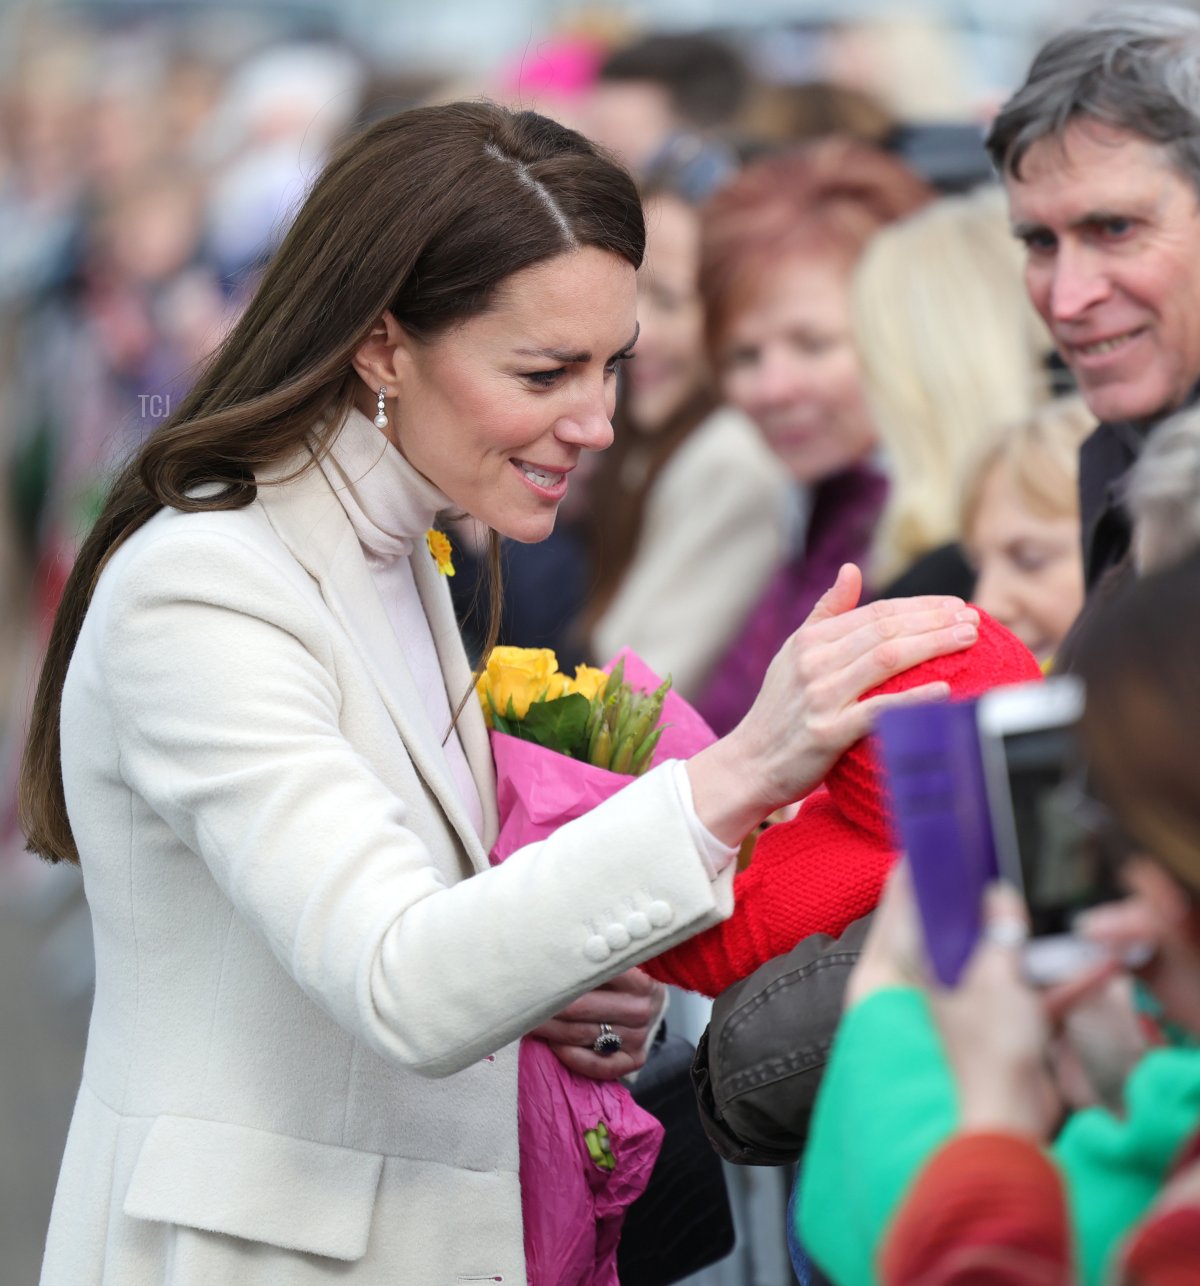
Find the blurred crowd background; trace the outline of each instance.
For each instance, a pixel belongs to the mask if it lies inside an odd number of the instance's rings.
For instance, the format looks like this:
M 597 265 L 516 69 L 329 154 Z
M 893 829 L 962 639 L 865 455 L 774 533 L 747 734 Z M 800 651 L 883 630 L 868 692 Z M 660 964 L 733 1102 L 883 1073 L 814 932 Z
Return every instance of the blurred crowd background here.
M 553 0 L 446 0 L 441 6 L 377 0 L 221 4 L 128 2 L 6 6 L 0 25 L 0 1282 L 33 1283 L 82 1052 L 90 992 L 91 944 L 76 872 L 45 868 L 23 852 L 13 799 L 23 720 L 51 612 L 111 466 L 164 418 L 239 310 L 322 159 L 353 126 L 414 104 L 481 95 L 547 112 L 613 148 L 644 183 L 652 219 L 641 311 L 646 340 L 622 390 L 617 446 L 580 488 L 548 546 L 507 550 L 506 642 L 554 644 L 566 660 L 601 660 L 630 642 L 721 722 L 758 683 L 745 666 L 772 641 L 771 592 L 803 603 L 804 585 L 772 578 L 815 548 L 830 495 L 821 484 L 864 452 L 826 461 L 795 457 L 795 421 L 772 441 L 775 413 L 754 313 L 719 276 L 793 264 L 792 294 L 813 303 L 810 348 L 853 343 L 848 375 L 815 374 L 826 415 L 871 447 L 870 469 L 834 516 L 860 506 L 869 518 L 858 548 L 880 593 L 939 550 L 933 585 L 983 572 L 995 482 L 969 449 L 1065 390 L 1020 291 L 1020 266 L 981 144 L 983 127 L 1046 34 L 1097 7 L 1082 0 L 944 0 L 940 3 L 680 0 L 579 5 Z M 754 224 L 779 192 L 802 191 L 795 210 L 819 208 L 830 175 L 771 168 L 776 158 L 831 135 L 898 162 L 909 186 L 878 204 L 852 245 L 834 235 L 827 253 L 847 270 L 830 283 L 802 275 L 813 259 Z M 743 1179 L 740 1249 L 717 1282 L 774 1286 L 791 1281 L 781 1230 L 784 1182 L 765 1172 Z M 1048 458 L 1069 460 L 1086 423 L 1070 407 L 1025 429 L 1042 463 L 1012 466 L 1045 480 Z M 465 630 L 482 629 L 471 612 L 479 536 L 464 524 L 456 533 Z M 738 574 L 708 561 L 704 544 L 732 535 L 748 541 Z M 857 163 L 852 150 L 821 163 L 845 175 Z M 1053 627 L 1026 642 L 1045 652 L 1062 634 Z M 1042 507 L 1074 491 L 1065 475 Z M 960 481 L 973 455 L 974 491 Z M 876 475 L 893 485 L 886 508 Z

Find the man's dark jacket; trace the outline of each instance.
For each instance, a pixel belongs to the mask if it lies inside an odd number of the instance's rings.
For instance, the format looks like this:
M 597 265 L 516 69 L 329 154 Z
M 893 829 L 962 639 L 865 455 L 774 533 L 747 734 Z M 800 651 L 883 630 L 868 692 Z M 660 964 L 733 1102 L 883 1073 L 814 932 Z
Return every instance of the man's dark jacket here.
M 1128 552 L 1131 541 L 1131 526 L 1123 506 L 1122 489 L 1128 471 L 1136 460 L 1149 429 L 1124 423 L 1101 423 L 1081 447 L 1079 459 L 1079 493 L 1085 584 L 1089 594 L 1107 571 L 1121 563 Z
M 1126 477 L 1151 431 L 1168 416 L 1164 414 L 1144 422 L 1103 422 L 1083 444 L 1079 459 L 1079 493 L 1085 581 L 1089 595 L 1108 571 L 1122 563 L 1131 547 L 1131 525 L 1123 505 L 1123 488 Z M 1196 384 L 1181 410 L 1200 403 L 1200 384 Z

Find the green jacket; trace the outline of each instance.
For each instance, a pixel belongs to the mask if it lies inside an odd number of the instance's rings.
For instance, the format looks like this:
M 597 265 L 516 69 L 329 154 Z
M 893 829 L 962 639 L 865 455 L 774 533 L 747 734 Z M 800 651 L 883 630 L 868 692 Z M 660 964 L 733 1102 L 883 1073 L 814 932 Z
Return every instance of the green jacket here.
M 838 1286 L 872 1286 L 878 1247 L 901 1198 L 926 1160 L 958 1127 L 957 1091 L 924 994 L 913 988 L 891 988 L 873 994 L 849 1011 L 842 1022 L 816 1103 L 813 1124 L 799 1179 L 798 1234 L 808 1253 Z M 1052 1145 L 1051 1154 L 1063 1175 L 1073 1219 L 1077 1259 L 1085 1286 L 1098 1284 L 1114 1247 L 1144 1212 L 1160 1188 L 1180 1148 L 1200 1126 L 1200 1050 L 1163 1049 L 1148 1054 L 1135 1069 L 1126 1088 L 1127 1113 L 1123 1119 L 1097 1107 L 1073 1115 Z

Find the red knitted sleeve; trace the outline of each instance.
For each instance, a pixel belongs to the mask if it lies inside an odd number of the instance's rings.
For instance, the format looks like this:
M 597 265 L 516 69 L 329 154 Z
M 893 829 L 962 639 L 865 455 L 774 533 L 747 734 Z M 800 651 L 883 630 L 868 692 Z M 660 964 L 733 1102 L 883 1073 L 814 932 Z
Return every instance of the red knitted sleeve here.
M 857 741 L 831 767 L 824 786 L 805 801 L 796 820 L 769 828 L 759 839 L 752 862 L 735 880 L 735 908 L 730 919 L 641 966 L 658 979 L 714 996 L 816 932 L 838 938 L 850 923 L 874 909 L 896 853 L 882 768 L 870 737 Z M 976 696 L 999 683 L 1012 683 L 1041 677 L 1035 657 L 1012 633 L 980 611 L 979 639 L 972 647 L 931 660 L 893 677 L 863 697 L 908 690 L 931 681 L 946 682 L 955 698 Z
M 895 853 L 849 824 L 823 789 L 808 798 L 796 820 L 768 828 L 758 840 L 751 863 L 734 880 L 735 908 L 730 918 L 641 966 L 656 979 L 714 997 L 770 959 L 787 952 L 806 937 L 819 932 L 837 938 L 851 922 L 870 912 L 878 901 Z
M 1062 1181 L 1047 1154 L 1033 1141 L 1013 1134 L 981 1132 L 957 1136 L 939 1150 L 921 1172 L 902 1205 L 879 1251 L 880 1280 L 883 1286 L 1070 1286 L 1074 1281 L 1068 1213 Z

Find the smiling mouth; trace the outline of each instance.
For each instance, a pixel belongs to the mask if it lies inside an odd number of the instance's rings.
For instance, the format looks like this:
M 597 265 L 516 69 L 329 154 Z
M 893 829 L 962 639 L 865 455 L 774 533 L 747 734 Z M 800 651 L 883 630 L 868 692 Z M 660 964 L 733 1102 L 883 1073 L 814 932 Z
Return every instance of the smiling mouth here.
M 1143 333 L 1144 328 L 1138 328 L 1123 334 L 1089 344 L 1073 344 L 1072 347 L 1075 352 L 1083 356 L 1100 356 L 1114 351 Z
M 518 460 L 513 460 L 514 465 L 521 471 L 523 475 L 537 486 L 549 489 L 553 489 L 565 481 L 567 471 L 551 471 L 539 468 Z

